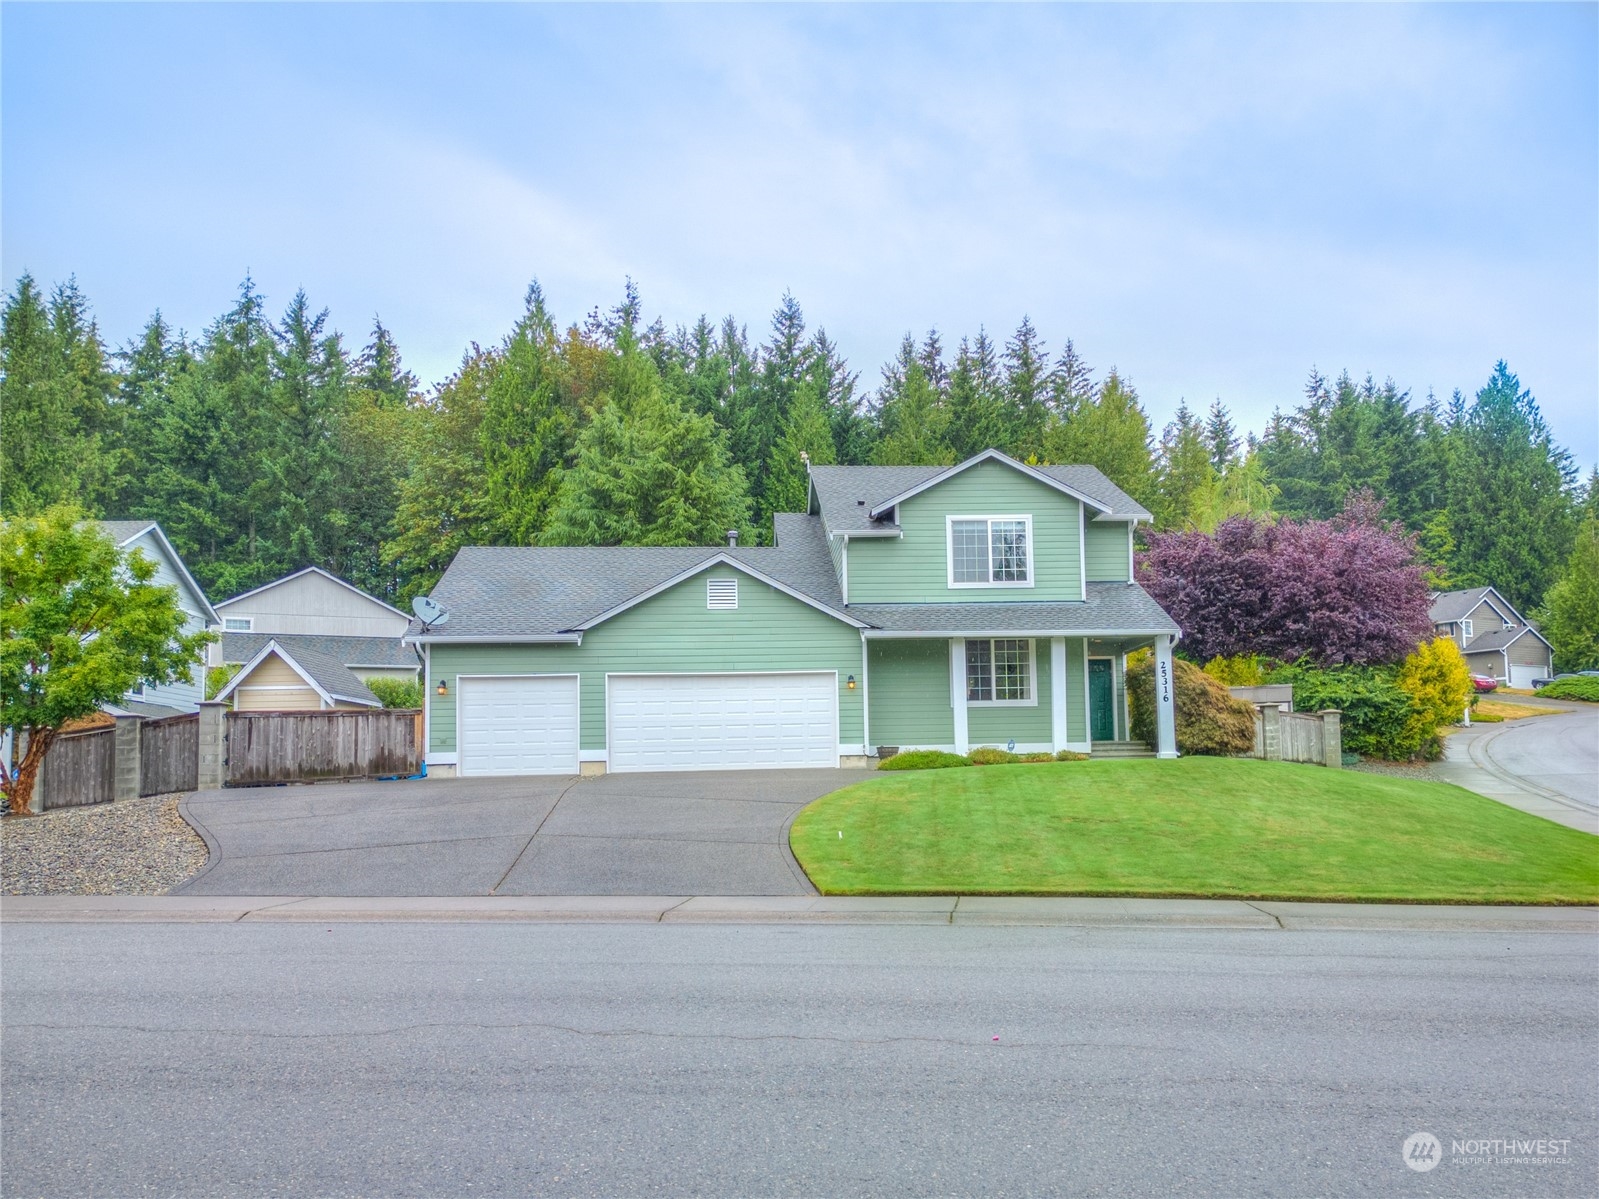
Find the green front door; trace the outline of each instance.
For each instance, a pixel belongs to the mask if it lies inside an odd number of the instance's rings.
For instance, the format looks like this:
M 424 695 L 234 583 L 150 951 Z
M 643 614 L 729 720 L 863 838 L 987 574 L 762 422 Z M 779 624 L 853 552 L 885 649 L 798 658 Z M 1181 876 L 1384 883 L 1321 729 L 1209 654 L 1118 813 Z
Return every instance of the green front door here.
M 1091 736 L 1092 741 L 1110 741 L 1116 739 L 1114 711 L 1114 684 L 1112 662 L 1108 659 L 1090 659 L 1088 663 Z

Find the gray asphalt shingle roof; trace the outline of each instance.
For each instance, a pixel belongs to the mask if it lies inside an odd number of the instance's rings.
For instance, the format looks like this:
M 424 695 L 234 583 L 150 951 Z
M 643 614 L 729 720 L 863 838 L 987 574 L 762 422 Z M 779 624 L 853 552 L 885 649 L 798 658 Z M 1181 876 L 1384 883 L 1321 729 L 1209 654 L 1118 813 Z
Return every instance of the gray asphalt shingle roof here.
M 1430 608 L 1430 618 L 1435 623 L 1454 623 L 1471 615 L 1491 589 L 1488 586 L 1470 589 L 1439 593 L 1433 597 Z
M 1470 654 L 1501 651 L 1524 635 L 1530 634 L 1538 636 L 1537 631 L 1524 625 L 1513 628 L 1490 631 L 1477 636 L 1465 647 L 1463 652 Z
M 1178 633 L 1177 625 L 1138 585 L 1106 582 L 1088 584 L 1086 602 L 1020 602 L 851 605 L 850 613 L 886 631 L 943 633 L 1005 631 L 1032 633 L 1060 630 L 1112 633 Z
M 268 636 L 262 642 L 278 641 L 278 652 L 287 655 L 326 692 L 334 698 L 366 703 L 373 706 L 381 706 L 380 702 L 367 686 L 338 658 L 310 645 L 298 644 L 291 647 L 284 638 L 275 638 Z M 301 638 L 303 642 L 315 638 Z
M 120 546 L 157 522 L 150 520 L 99 520 L 99 524 L 114 540 Z
M 222 659 L 227 663 L 244 663 L 253 658 L 269 640 L 275 640 L 297 656 L 303 650 L 324 654 L 346 665 L 414 668 L 420 664 L 415 649 L 401 644 L 398 638 L 327 636 L 321 635 L 224 632 L 221 638 Z
M 891 521 L 873 521 L 869 515 L 873 508 L 950 470 L 944 466 L 812 466 L 811 475 L 821 513 L 833 532 L 857 532 L 896 529 Z M 1079 465 L 1042 466 L 1034 469 L 1097 502 L 1116 515 L 1149 519 L 1151 515 L 1095 467 Z

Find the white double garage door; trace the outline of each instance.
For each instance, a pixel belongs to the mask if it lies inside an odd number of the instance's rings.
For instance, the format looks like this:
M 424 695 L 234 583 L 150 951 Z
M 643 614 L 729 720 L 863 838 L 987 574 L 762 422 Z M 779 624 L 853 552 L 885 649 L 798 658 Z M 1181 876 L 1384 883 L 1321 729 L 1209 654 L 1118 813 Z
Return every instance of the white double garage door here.
M 651 675 L 608 675 L 606 681 L 608 769 L 615 772 L 834 767 L 838 764 L 837 674 L 830 672 Z M 457 739 L 459 771 L 464 775 L 576 774 L 579 767 L 580 681 L 577 675 L 531 675 L 527 676 L 463 676 L 457 680 Z

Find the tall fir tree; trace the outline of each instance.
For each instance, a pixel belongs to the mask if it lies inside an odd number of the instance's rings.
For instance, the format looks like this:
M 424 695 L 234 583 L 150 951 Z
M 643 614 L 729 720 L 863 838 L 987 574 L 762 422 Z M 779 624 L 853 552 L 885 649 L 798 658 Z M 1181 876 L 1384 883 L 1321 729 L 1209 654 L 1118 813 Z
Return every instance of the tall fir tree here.
M 497 544 L 536 545 L 560 487 L 560 473 L 572 448 L 577 416 L 563 389 L 562 364 L 554 321 L 547 309 L 542 290 L 535 279 L 527 291 L 524 313 L 494 358 L 490 370 L 480 431 L 488 509 L 493 518 Z M 639 353 L 634 342 L 636 293 L 629 293 L 610 332 L 621 338 L 629 353 Z
M 1218 482 L 1210 458 L 1210 450 L 1202 425 L 1185 403 L 1180 403 L 1173 421 L 1164 428 L 1160 446 L 1158 503 L 1153 510 L 1161 530 L 1193 528 L 1214 505 L 1214 490 Z
M 1455 545 L 1451 573 L 1459 586 L 1492 585 L 1524 612 L 1539 606 L 1571 548 L 1575 531 L 1575 473 L 1568 452 L 1555 445 L 1536 402 L 1502 360 L 1456 425 L 1448 508 L 1450 532 Z
M 815 360 L 799 386 L 788 416 L 783 435 L 775 445 L 767 469 L 767 503 L 771 513 L 790 512 L 801 513 L 808 510 L 809 482 L 807 464 L 824 465 L 835 463 L 836 457 L 826 398 L 827 374 L 820 360 Z M 757 530 L 765 541 L 771 532 L 768 526 Z
M 1210 447 L 1212 465 L 1218 474 L 1225 474 L 1237 461 L 1241 442 L 1228 409 L 1218 397 L 1211 405 L 1206 423 L 1206 437 Z
M 1052 383 L 1052 374 L 1045 346 L 1028 317 L 1024 318 L 1006 345 L 1003 360 L 1005 369 L 1004 392 L 1010 412 L 1012 432 L 1011 444 L 1005 448 L 1012 456 L 1022 460 L 1039 457 L 1044 451 L 1044 432 L 1048 422 Z
M 1074 398 L 1065 414 L 1052 420 L 1045 434 L 1044 452 L 1047 461 L 1063 464 L 1084 464 L 1098 467 L 1110 480 L 1145 507 L 1156 505 L 1158 488 L 1151 445 L 1150 425 L 1135 390 L 1113 368 L 1095 394 L 1085 401 Z
M 880 406 L 881 439 L 876 450 L 876 462 L 883 465 L 947 465 L 956 460 L 948 441 L 948 411 L 913 354 L 897 380 L 894 391 L 882 399 Z
M 996 349 L 981 327 L 974 341 L 961 338 L 948 387 L 950 421 L 947 439 L 956 460 L 963 460 L 991 448 L 1009 450 L 1015 439 Z

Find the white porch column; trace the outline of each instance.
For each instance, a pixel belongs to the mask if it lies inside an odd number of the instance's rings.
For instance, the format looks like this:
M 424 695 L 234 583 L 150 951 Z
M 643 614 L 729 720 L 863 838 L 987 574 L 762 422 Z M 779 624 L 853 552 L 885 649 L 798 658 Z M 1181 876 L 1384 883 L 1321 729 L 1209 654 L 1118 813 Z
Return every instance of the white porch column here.
M 952 638 L 949 642 L 951 701 L 953 717 L 955 752 L 961 755 L 969 752 L 965 658 L 964 639 Z
M 1172 662 L 1172 637 L 1159 635 L 1154 642 L 1155 663 L 1156 741 L 1157 758 L 1178 758 L 1175 734 L 1174 672 Z
M 1057 636 L 1050 639 L 1051 705 L 1051 730 L 1053 751 L 1058 752 L 1067 748 L 1067 694 L 1065 638 Z

